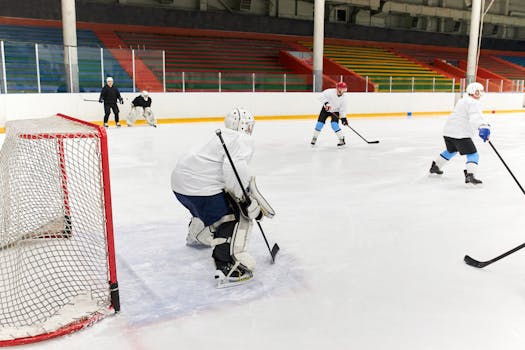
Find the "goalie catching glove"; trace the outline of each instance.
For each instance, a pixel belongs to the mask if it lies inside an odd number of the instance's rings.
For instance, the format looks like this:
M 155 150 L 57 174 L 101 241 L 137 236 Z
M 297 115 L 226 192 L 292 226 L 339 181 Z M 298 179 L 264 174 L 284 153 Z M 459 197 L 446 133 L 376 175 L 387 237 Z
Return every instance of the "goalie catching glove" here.
M 274 210 L 267 201 L 258 190 L 255 180 L 255 177 L 251 177 L 247 192 L 248 192 L 248 198 L 238 202 L 242 213 L 246 218 L 250 219 L 254 219 L 258 221 L 264 217 L 272 218 L 275 214 Z

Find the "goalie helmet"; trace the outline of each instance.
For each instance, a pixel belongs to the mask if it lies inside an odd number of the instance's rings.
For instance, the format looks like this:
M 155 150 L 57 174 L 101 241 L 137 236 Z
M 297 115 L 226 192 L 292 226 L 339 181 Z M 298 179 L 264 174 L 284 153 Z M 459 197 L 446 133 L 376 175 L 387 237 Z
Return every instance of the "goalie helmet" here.
M 249 135 L 252 133 L 255 121 L 253 115 L 249 112 L 241 108 L 235 108 L 225 117 L 225 126 L 229 129 L 242 132 Z
M 479 97 L 483 94 L 484 90 L 484 89 L 483 85 L 477 82 L 473 82 L 469 84 L 468 84 L 466 88 L 466 90 L 467 94 Z
M 148 91 L 144 90 L 141 92 L 141 95 L 143 98 L 147 98 L 149 95 Z

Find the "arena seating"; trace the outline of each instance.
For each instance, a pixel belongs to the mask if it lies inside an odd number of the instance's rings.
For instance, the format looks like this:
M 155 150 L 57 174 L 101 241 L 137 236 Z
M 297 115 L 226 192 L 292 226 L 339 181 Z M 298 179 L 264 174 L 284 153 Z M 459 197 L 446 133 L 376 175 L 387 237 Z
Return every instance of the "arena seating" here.
M 279 51 L 292 49 L 287 43 L 280 40 L 268 40 L 236 38 L 223 38 L 199 36 L 188 36 L 148 33 L 135 33 L 118 31 L 117 35 L 130 47 L 139 50 L 155 50 L 165 52 L 166 68 L 166 85 L 168 91 L 181 91 L 184 71 L 184 89 L 192 91 L 218 91 L 220 78 L 222 91 L 282 91 L 284 86 L 283 74 L 286 74 L 286 91 L 311 91 L 311 87 L 304 76 L 296 74 L 279 63 Z M 162 77 L 162 61 L 157 58 L 144 61 L 157 76 Z
M 377 86 L 376 91 L 395 91 L 399 92 L 418 91 L 450 91 L 452 87 L 452 79 L 438 73 L 416 62 L 403 57 L 388 49 L 375 46 L 365 46 L 334 44 L 325 44 L 324 51 L 325 56 L 362 76 L 367 77 Z M 311 42 L 304 42 L 306 46 L 311 47 Z
M 64 57 L 62 31 L 60 27 L 47 27 L 12 25 L 2 25 L 0 27 L 0 37 L 4 42 L 6 64 L 7 86 L 8 92 L 37 92 L 38 88 L 36 64 L 35 43 L 38 43 L 39 67 L 41 92 L 67 92 L 67 85 L 65 79 Z M 100 91 L 102 83 L 100 53 L 101 42 L 92 31 L 78 28 L 77 33 L 79 76 L 80 91 Z M 113 76 L 121 91 L 132 91 L 132 81 L 108 51 L 104 49 L 104 76 Z
M 229 32 L 225 34 L 194 30 L 178 30 L 174 28 L 127 26 L 111 26 L 93 23 L 84 23 L 77 27 L 78 44 L 79 82 L 81 91 L 99 91 L 104 76 L 112 75 L 121 91 L 133 91 L 133 87 L 163 92 L 164 77 L 166 91 L 312 91 L 313 62 L 304 61 L 300 68 L 297 63 L 282 63 L 282 52 L 308 51 L 312 49 L 311 38 L 284 38 L 278 35 Z M 326 38 L 324 52 L 325 61 L 339 68 L 340 74 L 349 74 L 345 79 L 361 79 L 356 91 L 408 92 L 413 91 L 449 91 L 459 89 L 459 81 L 464 77 L 466 49 L 404 44 L 367 42 Z M 6 23 L 0 25 L 0 37 L 4 42 L 8 87 L 8 92 L 36 92 L 38 88 L 35 49 L 38 42 L 40 83 L 41 92 L 66 92 L 62 30 L 59 22 L 45 26 Z M 495 82 L 499 78 L 506 79 L 505 84 L 525 79 L 525 57 L 512 53 L 506 56 L 504 52 L 483 54 L 480 58 L 478 76 L 490 80 L 490 91 L 501 86 Z M 328 69 L 324 78 L 338 79 L 329 75 Z M 100 61 L 101 51 L 104 58 L 102 66 Z M 133 61 L 129 49 L 134 51 Z

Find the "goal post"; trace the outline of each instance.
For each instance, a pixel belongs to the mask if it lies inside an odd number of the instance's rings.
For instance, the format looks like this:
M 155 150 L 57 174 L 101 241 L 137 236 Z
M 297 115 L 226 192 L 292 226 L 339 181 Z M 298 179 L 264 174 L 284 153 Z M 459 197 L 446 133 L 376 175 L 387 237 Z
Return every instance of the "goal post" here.
M 10 121 L 6 122 L 6 133 L 0 154 L 0 346 L 20 345 L 39 341 L 74 332 L 120 310 L 113 231 L 107 136 L 103 127 L 61 114 L 45 118 Z

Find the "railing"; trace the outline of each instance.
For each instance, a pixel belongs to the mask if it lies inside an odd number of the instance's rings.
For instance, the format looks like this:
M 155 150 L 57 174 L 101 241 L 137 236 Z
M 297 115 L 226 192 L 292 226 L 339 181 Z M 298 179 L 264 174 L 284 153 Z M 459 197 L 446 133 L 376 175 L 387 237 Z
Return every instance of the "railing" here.
M 64 46 L 0 41 L 0 93 L 40 93 L 63 92 L 99 92 L 107 76 L 112 76 L 121 92 L 134 92 L 146 89 L 153 92 L 312 92 L 315 85 L 315 76 L 308 74 L 274 73 L 240 73 L 233 71 L 178 71 L 167 62 L 165 51 L 134 49 L 109 49 L 90 47 L 69 48 L 64 51 Z M 345 81 L 349 87 L 349 92 L 455 92 L 464 91 L 465 83 L 464 78 L 459 80 L 428 76 L 401 77 L 397 76 L 369 76 L 325 75 L 324 88 L 334 86 L 325 78 L 330 78 L 332 82 Z M 525 88 L 524 80 L 506 80 L 480 79 L 487 92 L 523 92 Z M 67 76 L 69 70 L 75 74 Z

